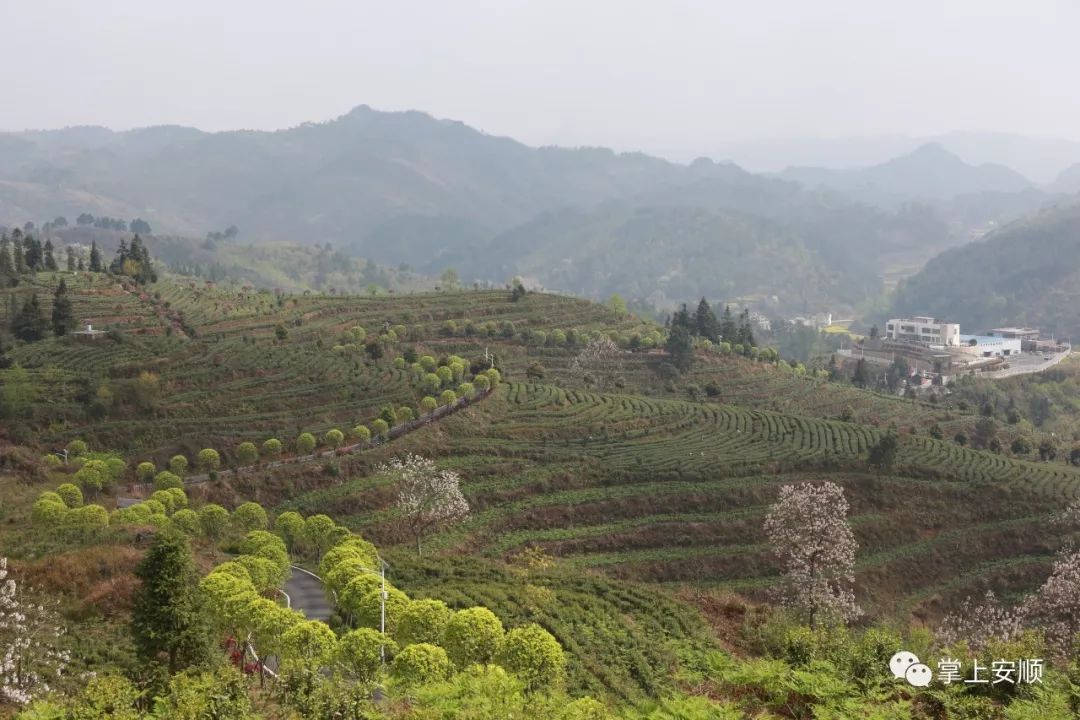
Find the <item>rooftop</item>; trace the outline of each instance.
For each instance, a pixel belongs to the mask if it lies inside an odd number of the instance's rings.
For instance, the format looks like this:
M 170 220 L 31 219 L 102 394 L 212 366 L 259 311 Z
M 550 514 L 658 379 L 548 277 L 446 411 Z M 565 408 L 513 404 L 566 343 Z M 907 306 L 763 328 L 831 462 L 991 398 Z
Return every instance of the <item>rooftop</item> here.
M 1037 335 L 1040 331 L 1037 329 L 1032 328 L 1010 327 L 1004 327 L 1000 328 L 995 328 L 990 330 L 989 332 L 994 333 L 1023 334 L 1033 334 Z
M 975 335 L 960 334 L 959 338 L 962 344 L 975 340 L 979 345 L 990 344 L 999 344 L 1006 340 L 1016 340 L 1013 338 L 1005 338 L 997 336 Z

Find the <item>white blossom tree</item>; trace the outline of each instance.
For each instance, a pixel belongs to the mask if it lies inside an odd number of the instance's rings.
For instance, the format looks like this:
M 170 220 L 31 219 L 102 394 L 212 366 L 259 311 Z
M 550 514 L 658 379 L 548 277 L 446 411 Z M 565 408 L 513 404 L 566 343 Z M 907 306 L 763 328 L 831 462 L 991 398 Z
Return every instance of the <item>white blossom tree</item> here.
M 784 575 L 785 604 L 806 617 L 813 628 L 823 622 L 846 622 L 863 614 L 855 601 L 853 588 L 855 555 L 858 546 L 847 520 L 848 505 L 842 489 L 834 483 L 826 482 L 820 485 L 807 484 L 783 486 L 780 490 L 778 501 L 769 509 L 764 528 Z
M 69 661 L 69 654 L 58 646 L 58 641 L 65 631 L 52 608 L 43 604 L 35 603 L 24 596 L 13 579 L 8 577 L 7 558 L 0 558 L 0 702 L 25 704 L 50 691 L 52 682 L 63 675 Z
M 1025 619 L 1022 611 L 1002 604 L 992 591 L 987 591 L 982 602 L 977 604 L 972 597 L 966 598 L 958 611 L 945 616 L 936 634 L 937 639 L 947 646 L 963 641 L 974 651 L 982 651 L 993 641 L 1009 641 L 1018 637 L 1024 629 Z
M 622 369 L 621 360 L 623 354 L 614 341 L 604 335 L 590 340 L 578 355 L 574 357 L 569 366 L 569 372 L 587 385 L 595 385 L 601 390 L 605 389 L 609 382 L 619 375 Z
M 416 541 L 418 555 L 422 553 L 422 539 L 431 532 L 463 520 L 469 515 L 469 506 L 460 489 L 460 477 L 456 472 L 438 469 L 433 461 L 410 453 L 403 458 L 396 458 L 379 470 L 395 477 L 399 486 L 399 492 L 397 506 L 410 533 Z
M 1065 552 L 1054 562 L 1050 576 L 1035 594 L 1021 607 L 1025 618 L 1029 624 L 1042 630 L 1049 646 L 1064 656 L 1072 648 L 1080 631 L 1080 551 Z

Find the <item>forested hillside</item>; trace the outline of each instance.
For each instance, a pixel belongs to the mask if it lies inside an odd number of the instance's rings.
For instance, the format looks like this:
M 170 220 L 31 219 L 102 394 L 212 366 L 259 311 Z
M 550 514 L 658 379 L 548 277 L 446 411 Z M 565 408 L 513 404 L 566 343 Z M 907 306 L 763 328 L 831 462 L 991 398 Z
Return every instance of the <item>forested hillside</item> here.
M 956 321 L 973 332 L 1004 326 L 1032 326 L 1065 338 L 1080 338 L 1080 319 L 1075 311 L 1080 295 L 1080 204 L 1053 208 L 1000 229 L 982 240 L 943 253 L 906 281 L 896 294 L 895 309 L 900 314 L 934 315 Z

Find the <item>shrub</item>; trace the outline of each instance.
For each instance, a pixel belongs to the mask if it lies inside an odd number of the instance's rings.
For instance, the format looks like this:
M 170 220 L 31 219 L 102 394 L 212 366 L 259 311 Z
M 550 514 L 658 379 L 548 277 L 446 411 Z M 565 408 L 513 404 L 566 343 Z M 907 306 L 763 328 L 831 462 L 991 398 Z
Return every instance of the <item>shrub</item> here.
M 455 392 L 451 390 L 445 390 L 440 394 L 439 398 L 440 404 L 448 406 L 452 404 L 457 400 L 457 396 Z
M 216 471 L 220 466 L 220 456 L 218 452 L 211 448 L 205 448 L 198 453 L 197 458 L 198 465 L 203 471 L 208 473 L 212 471 Z
M 319 563 L 319 573 L 325 577 L 333 570 L 336 565 L 347 559 L 356 559 L 362 561 L 367 568 L 373 569 L 378 567 L 377 551 L 371 543 L 358 536 L 352 535 L 343 538 L 326 552 Z
M 80 456 L 86 453 L 88 449 L 87 445 L 83 440 L 77 439 L 70 442 L 67 447 L 70 456 Z
M 372 574 L 368 565 L 358 559 L 349 559 L 338 563 L 330 572 L 323 575 L 329 587 L 336 590 L 338 594 L 337 599 L 339 608 L 355 619 L 360 613 L 362 605 L 368 593 L 381 591 L 382 582 L 378 575 Z M 388 592 L 391 586 L 387 584 Z
M 455 612 L 448 623 L 444 634 L 443 645 L 456 666 L 462 668 L 475 663 L 491 663 L 500 651 L 504 636 L 504 630 L 501 622 L 492 611 L 484 607 L 473 607 Z
M 530 691 L 542 688 L 554 688 L 561 685 L 565 677 L 566 658 L 562 648 L 556 639 L 546 630 L 535 624 L 530 624 L 513 630 L 506 634 L 499 656 L 499 664 L 519 677 Z
M 436 644 L 440 642 L 452 614 L 451 610 L 443 601 L 435 599 L 420 599 L 410 601 L 401 613 L 397 626 L 396 639 L 402 646 L 419 643 L 425 643 Z
M 276 438 L 270 438 L 262 443 L 262 454 L 267 457 L 276 457 L 281 454 L 283 447 L 281 441 Z
M 185 456 L 178 454 L 171 458 L 168 464 L 169 471 L 175 475 L 182 477 L 186 474 L 189 464 L 187 459 Z
M 322 667 L 335 655 L 337 648 L 337 639 L 334 633 L 325 622 L 313 620 L 297 622 L 282 635 L 281 640 L 283 660 L 300 661 L 314 668 Z
M 136 468 L 136 476 L 139 482 L 146 483 L 151 482 L 157 471 L 154 463 L 147 461 L 139 463 Z
M 156 490 L 164 490 L 172 488 L 183 488 L 184 483 L 181 477 L 169 471 L 163 471 L 154 476 L 153 485 Z
M 198 534 L 200 530 L 200 522 L 198 514 L 194 511 L 190 509 L 185 508 L 175 511 L 171 518 L 172 525 L 185 534 L 191 536 Z
M 1025 437 L 1017 437 L 1011 444 L 1011 450 L 1014 454 L 1021 455 L 1029 455 L 1032 451 L 1032 445 Z
M 339 430 L 335 428 L 326 432 L 323 439 L 325 445 L 333 449 L 340 447 L 344 440 L 344 434 Z
M 387 652 L 391 655 L 397 651 L 393 642 L 375 630 L 368 628 L 360 628 L 346 633 L 338 641 L 336 661 L 349 674 L 364 682 L 370 682 L 376 678 L 382 662 L 382 650 L 385 644 Z
M 172 496 L 167 490 L 158 490 L 151 495 L 150 500 L 160 503 L 165 514 L 168 515 L 172 514 L 176 509 L 174 496 Z
M 84 502 L 83 495 L 79 487 L 71 483 L 65 483 L 56 488 L 56 494 L 67 508 L 73 508 L 81 506 Z
M 460 384 L 457 390 L 458 395 L 465 398 L 470 399 L 474 398 L 476 394 L 474 384 L 466 382 L 461 384 Z
M 236 453 L 237 461 L 242 465 L 250 465 L 256 462 L 259 456 L 255 444 L 249 441 L 241 442 L 237 447 Z
M 46 526 L 54 526 L 62 523 L 65 517 L 71 511 L 60 499 L 41 498 L 33 504 L 31 512 L 31 518 L 34 524 Z
M 104 461 L 96 460 L 89 460 L 74 474 L 73 479 L 84 490 L 94 495 L 112 484 L 112 478 Z
M 370 429 L 363 425 L 358 425 L 353 430 L 353 434 L 360 442 L 369 442 L 372 434 Z
M 268 525 L 268 518 L 266 512 L 259 504 L 250 501 L 242 504 L 233 511 L 232 518 L 232 523 L 237 531 L 244 534 L 256 530 L 265 530 Z
M 420 408 L 424 414 L 429 414 L 435 410 L 438 406 L 437 400 L 434 397 L 426 396 L 420 401 Z
M 377 419 L 373 420 L 370 425 L 373 435 L 380 438 L 385 438 L 389 430 L 389 426 L 386 421 L 378 417 Z
M 288 551 L 292 552 L 298 541 L 303 538 L 304 522 L 303 517 L 298 513 L 294 511 L 286 511 L 277 516 L 274 523 L 274 530 L 283 540 Z
M 421 390 L 427 393 L 433 393 L 438 392 L 442 385 L 442 380 L 437 374 L 428 372 L 424 375 L 420 383 Z
M 105 460 L 105 467 L 110 478 L 114 481 L 120 479 L 127 469 L 127 465 L 122 459 L 115 457 L 111 457 Z
M 63 517 L 63 525 L 82 528 L 101 527 L 107 527 L 109 523 L 109 518 L 108 513 L 105 508 L 99 505 L 85 505 L 68 511 Z
M 451 667 L 447 652 L 440 647 L 425 643 L 418 643 L 405 648 L 395 657 L 390 669 L 393 679 L 404 686 L 410 686 L 431 683 L 446 679 L 450 673 Z
M 177 510 L 185 508 L 188 506 L 188 499 L 186 494 L 182 488 L 167 488 L 164 492 L 169 495 L 172 499 L 173 508 Z
M 400 422 L 410 422 L 414 417 L 414 413 L 411 407 L 405 406 L 400 406 L 396 412 L 397 417 Z
M 487 390 L 490 386 L 490 379 L 485 375 L 480 374 L 476 376 L 473 380 L 473 384 L 475 388 L 482 392 Z
M 567 704 L 558 716 L 558 720 L 610 720 L 612 716 L 605 706 L 600 702 L 590 697 L 582 697 Z
M 198 511 L 200 527 L 203 535 L 208 538 L 215 540 L 221 537 L 225 530 L 229 521 L 229 514 L 227 510 L 221 506 L 216 504 L 211 503 L 205 505 Z
M 166 511 L 166 506 L 159 500 L 152 498 L 139 503 L 144 506 L 148 514 L 157 515 L 155 514 L 165 515 Z
M 324 514 L 318 514 L 307 517 L 304 523 L 303 536 L 307 543 L 315 550 L 317 558 L 321 558 L 324 553 L 339 544 L 348 533 L 347 529 L 337 525 L 330 517 Z
M 381 586 L 371 590 L 360 598 L 355 613 L 357 622 L 361 625 L 379 630 L 382 620 L 382 593 Z M 387 597 L 385 601 L 385 629 L 388 635 L 394 636 L 401 617 L 409 603 L 409 598 L 403 591 L 387 586 Z
M 296 450 L 298 454 L 305 455 L 312 453 L 316 445 L 316 440 L 314 435 L 309 432 L 304 432 L 297 437 L 296 444 Z

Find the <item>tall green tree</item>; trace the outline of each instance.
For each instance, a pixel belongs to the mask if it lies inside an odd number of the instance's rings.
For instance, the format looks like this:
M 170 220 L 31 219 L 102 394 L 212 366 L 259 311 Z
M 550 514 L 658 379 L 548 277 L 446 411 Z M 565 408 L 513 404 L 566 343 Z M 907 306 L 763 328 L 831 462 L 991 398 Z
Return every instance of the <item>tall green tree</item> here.
M 13 258 L 13 262 L 16 273 L 20 274 L 28 272 L 23 245 L 21 230 L 16 229 L 12 234 Z
M 722 340 L 733 345 L 739 342 L 738 337 L 737 327 L 729 305 L 726 305 L 720 323 L 720 336 Z
M 132 629 L 139 658 L 147 664 L 164 664 L 170 674 L 201 664 L 209 659 L 212 647 L 208 618 L 198 583 L 199 576 L 186 538 L 178 532 L 166 531 L 157 535 L 134 573 L 141 583 L 135 594 L 132 615 Z
M 66 283 L 62 278 L 54 295 L 51 320 L 54 336 L 63 336 L 75 328 L 76 324 L 72 303 L 68 296 Z
M 672 325 L 667 342 L 666 348 L 675 367 L 684 372 L 691 368 L 693 360 L 693 340 L 688 329 L 681 325 Z
M 704 296 L 702 297 L 695 312 L 693 319 L 693 323 L 696 334 L 709 340 L 715 343 L 719 341 L 720 325 L 718 320 L 714 312 Z
M 42 311 L 36 294 L 34 292 L 12 319 L 11 324 L 11 331 L 14 336 L 24 341 L 31 342 L 43 339 L 48 326 Z
M 756 344 L 753 334 L 748 309 L 744 309 L 740 315 L 738 330 L 737 329 L 738 342 L 748 349 Z
M 96 241 L 92 241 L 89 263 L 89 270 L 92 272 L 102 272 L 103 268 L 101 254 L 96 244 Z
M 10 239 L 6 233 L 0 235 L 0 276 L 12 276 L 16 274 L 16 270 L 11 253 L 12 248 Z
M 76 260 L 74 251 L 72 247 L 69 246 L 65 248 L 66 254 L 66 267 L 67 271 L 72 272 L 76 270 Z
M 672 317 L 671 322 L 671 327 L 681 327 L 690 330 L 692 327 L 692 319 L 685 303 L 681 305 L 681 306 Z
M 50 271 L 55 271 L 59 269 L 54 255 L 54 247 L 51 241 L 47 239 L 44 244 L 43 251 L 43 259 L 44 269 Z
M 44 259 L 43 250 L 40 240 L 28 234 L 23 237 L 24 262 L 28 270 L 32 272 L 44 269 Z

